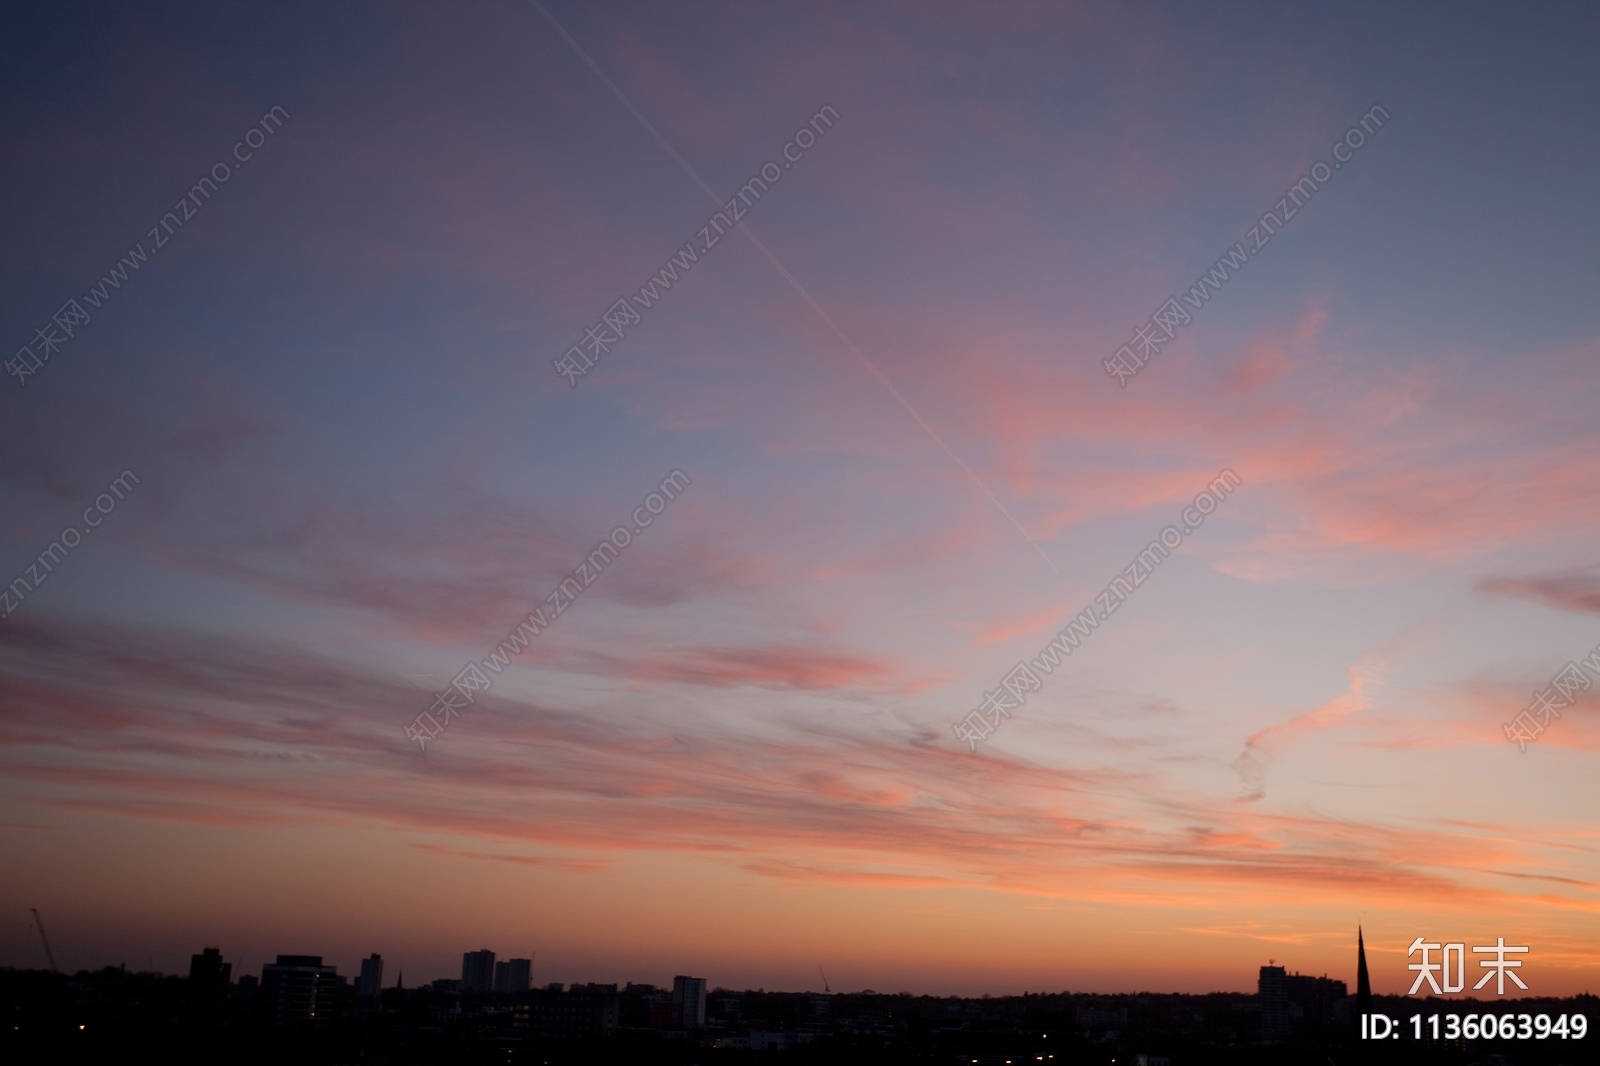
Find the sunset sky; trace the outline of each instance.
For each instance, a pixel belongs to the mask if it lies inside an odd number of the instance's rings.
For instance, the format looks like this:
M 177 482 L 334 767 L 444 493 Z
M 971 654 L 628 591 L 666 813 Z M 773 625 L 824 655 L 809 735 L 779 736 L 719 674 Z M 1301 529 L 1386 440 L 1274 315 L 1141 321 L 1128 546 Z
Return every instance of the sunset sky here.
M 13 583 L 0 640 L 0 966 L 45 965 L 28 909 L 38 907 L 63 970 L 119 964 L 179 973 L 208 944 L 247 973 L 279 953 L 320 953 L 347 975 L 373 951 L 411 984 L 458 975 L 463 950 L 534 958 L 534 982 L 706 979 L 734 988 L 878 990 L 934 993 L 1250 990 L 1267 960 L 1352 982 L 1359 922 L 1379 993 L 1405 992 L 1413 938 L 1529 945 L 1523 976 L 1538 995 L 1600 987 L 1600 683 L 1520 752 L 1501 727 L 1600 641 L 1600 82 L 1594 5 L 783 4 L 483 1 L 463 4 L 9 5 L 0 19 L 4 359 L 75 299 L 88 316 L 30 375 L 0 377 L 0 578 Z M 1242 482 L 974 752 L 952 728 L 1085 608 L 1226 469 Z M 1121 386 L 1103 365 L 1165 302 L 1193 285 L 1376 107 L 1383 114 L 1312 196 Z M 618 527 L 638 534 L 424 751 L 404 731 L 468 663 L 480 662 Z M 552 364 L 689 243 L 699 255 L 573 387 Z M 699 234 L 766 163 L 782 172 L 712 247 Z M 86 514 L 101 522 L 37 581 L 23 575 Z M 146 260 L 93 308 L 81 299 L 141 242 Z M 634 517 L 675 469 L 688 481 L 644 526 Z M 137 478 L 109 510 L 91 508 L 125 470 Z

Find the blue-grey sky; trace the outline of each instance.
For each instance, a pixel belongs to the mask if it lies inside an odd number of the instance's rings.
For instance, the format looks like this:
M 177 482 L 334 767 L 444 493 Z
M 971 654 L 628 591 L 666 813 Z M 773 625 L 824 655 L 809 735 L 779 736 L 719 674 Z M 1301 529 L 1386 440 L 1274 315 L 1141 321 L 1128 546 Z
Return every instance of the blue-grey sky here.
M 1416 934 L 1528 942 L 1536 992 L 1587 988 L 1595 968 L 1594 693 L 1565 682 L 1524 754 L 1505 727 L 1600 640 L 1597 456 L 1600 106 L 1593 5 L 664 5 L 550 2 L 495 2 L 466 4 L 11 5 L 1 17 L 0 201 L 8 205 L 0 329 L 0 573 L 14 576 L 0 624 L 0 840 L 7 855 L 0 964 L 35 965 L 25 909 L 40 905 L 69 967 L 151 958 L 171 970 L 204 942 L 249 970 L 278 951 L 320 951 L 343 967 L 376 950 L 419 980 L 449 974 L 463 949 L 539 954 L 537 980 L 650 980 L 691 971 L 728 986 L 807 987 L 819 957 L 840 986 L 956 991 L 1245 988 L 1265 957 L 1348 978 L 1350 928 L 1364 921 L 1379 991 L 1399 988 Z M 470 663 L 489 686 L 422 745 L 416 723 Z M 1106 365 L 1171 297 L 1180 312 L 1136 375 Z M 1036 680 L 975 740 L 970 715 L 1020 662 Z M 569 381 L 555 365 L 574 344 L 620 325 L 595 363 Z M 1073 652 L 1047 673 L 1037 660 L 1084 609 Z M 1171 525 L 1170 551 L 1134 562 Z

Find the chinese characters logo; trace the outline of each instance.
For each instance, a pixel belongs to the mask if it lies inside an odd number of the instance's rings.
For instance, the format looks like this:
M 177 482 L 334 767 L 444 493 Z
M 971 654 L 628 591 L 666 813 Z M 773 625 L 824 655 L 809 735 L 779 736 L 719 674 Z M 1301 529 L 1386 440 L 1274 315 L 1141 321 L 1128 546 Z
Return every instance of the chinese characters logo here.
M 1461 992 L 1465 986 L 1465 962 L 1466 946 L 1462 941 L 1442 945 L 1441 962 L 1430 961 L 1431 953 L 1441 951 L 1441 944 L 1426 942 L 1419 935 L 1410 946 L 1407 957 L 1421 953 L 1421 962 L 1409 964 L 1407 968 L 1419 974 L 1406 995 L 1415 995 L 1425 980 L 1434 994 Z M 1507 954 L 1520 954 L 1529 952 L 1528 946 L 1506 946 L 1503 937 L 1498 937 L 1495 946 L 1473 946 L 1472 953 L 1495 956 L 1480 961 L 1479 966 L 1487 970 L 1474 986 L 1474 990 L 1481 989 L 1492 979 L 1496 980 L 1497 995 L 1505 995 L 1505 981 L 1507 977 L 1520 989 L 1527 990 L 1527 986 L 1514 971 L 1522 966 L 1521 959 L 1507 959 Z M 1436 973 L 1443 978 L 1443 987 L 1435 977 Z M 1451 966 L 1452 955 L 1454 959 L 1453 982 Z

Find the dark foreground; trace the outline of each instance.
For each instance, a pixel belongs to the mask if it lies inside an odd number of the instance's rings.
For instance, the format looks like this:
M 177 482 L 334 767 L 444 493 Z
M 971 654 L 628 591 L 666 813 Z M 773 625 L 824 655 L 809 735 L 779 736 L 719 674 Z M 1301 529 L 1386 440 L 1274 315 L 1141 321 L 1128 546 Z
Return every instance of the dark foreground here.
M 1566 1000 L 1430 1001 L 1379 997 L 1373 1008 L 1401 1021 L 1400 1039 L 1360 1042 L 1350 1001 L 1334 1005 L 1324 1018 L 1297 1016 L 1287 1040 L 1263 1045 L 1257 997 L 1233 993 L 1197 996 L 1048 994 L 978 999 L 901 996 L 713 991 L 706 1027 L 684 1032 L 651 1017 L 649 986 L 600 986 L 495 996 L 422 989 L 385 989 L 378 1000 L 342 995 L 309 1023 L 270 1025 L 257 1004 L 231 986 L 223 995 L 196 996 L 186 979 L 110 969 L 70 976 L 39 971 L 0 970 L 0 1006 L 7 1018 L 0 1039 L 0 1062 L 24 1063 L 192 1062 L 466 1066 L 470 1064 L 697 1064 L 734 1063 L 1015 1064 L 1153 1066 L 1306 1066 L 1407 1063 L 1422 1066 L 1600 1064 L 1600 1002 L 1589 995 Z M 1414 1040 L 1411 1015 L 1484 1012 L 1584 1016 L 1590 1030 L 1585 1038 Z M 588 1016 L 568 1010 L 582 998 L 606 1005 L 587 1032 Z

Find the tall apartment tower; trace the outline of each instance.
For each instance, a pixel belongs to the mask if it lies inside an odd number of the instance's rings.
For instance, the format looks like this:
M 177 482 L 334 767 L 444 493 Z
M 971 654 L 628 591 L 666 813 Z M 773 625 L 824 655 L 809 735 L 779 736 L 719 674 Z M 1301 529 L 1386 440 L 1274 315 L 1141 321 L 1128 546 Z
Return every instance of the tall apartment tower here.
M 520 993 L 529 991 L 531 972 L 531 959 L 512 959 L 495 963 L 493 990 L 498 993 Z
M 232 964 L 222 960 L 219 948 L 205 948 L 201 954 L 192 955 L 189 977 L 188 1002 L 190 1009 L 201 1012 L 218 1009 L 225 1000 L 230 982 Z
M 378 997 L 382 987 L 383 961 L 380 954 L 375 953 L 368 958 L 361 961 L 360 974 L 357 983 L 357 991 L 359 996 L 366 997 Z
M 189 977 L 190 985 L 201 987 L 225 986 L 230 983 L 232 963 L 224 962 L 218 948 L 205 948 L 201 954 L 191 955 L 191 967 Z
M 1260 968 L 1258 983 L 1258 999 L 1260 1006 L 1262 1040 L 1266 1042 L 1282 1041 L 1289 1036 L 1288 980 L 1285 967 L 1269 965 Z
M 699 1028 L 705 1026 L 707 979 L 679 975 L 674 977 L 672 1000 L 673 1020 L 685 1028 Z
M 488 949 L 482 949 L 475 952 L 464 953 L 461 983 L 462 991 L 488 992 L 492 991 L 495 968 L 495 953 Z
M 322 956 L 278 955 L 276 963 L 263 966 L 260 988 L 260 1004 L 267 1020 L 273 1024 L 282 1025 L 313 1021 L 333 1014 L 337 1001 L 336 993 L 339 981 L 335 968 L 322 965 Z

